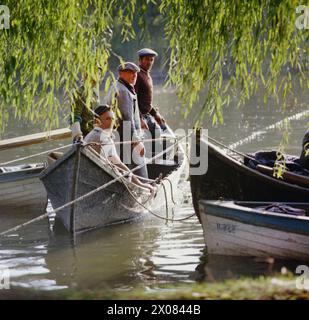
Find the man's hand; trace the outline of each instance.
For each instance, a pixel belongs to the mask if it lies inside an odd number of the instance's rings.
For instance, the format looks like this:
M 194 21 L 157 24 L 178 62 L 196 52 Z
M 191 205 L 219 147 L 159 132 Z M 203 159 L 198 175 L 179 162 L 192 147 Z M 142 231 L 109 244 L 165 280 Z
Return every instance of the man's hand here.
M 165 124 L 165 119 L 161 116 L 159 112 L 157 112 L 157 113 L 154 118 L 155 118 L 156 122 L 160 125 Z
M 135 152 L 141 156 L 141 157 L 145 155 L 145 149 L 143 143 L 139 142 L 134 142 L 136 143 L 132 143 L 132 146 Z
M 75 142 L 79 142 L 83 140 L 83 137 L 79 122 L 76 122 L 72 124 L 71 128 L 73 140 Z
M 78 142 L 82 142 L 83 140 L 83 135 L 78 135 L 75 137 L 75 141 Z
M 145 120 L 141 117 L 140 119 L 141 121 L 141 128 L 145 130 L 149 130 L 149 129 L 148 125 Z

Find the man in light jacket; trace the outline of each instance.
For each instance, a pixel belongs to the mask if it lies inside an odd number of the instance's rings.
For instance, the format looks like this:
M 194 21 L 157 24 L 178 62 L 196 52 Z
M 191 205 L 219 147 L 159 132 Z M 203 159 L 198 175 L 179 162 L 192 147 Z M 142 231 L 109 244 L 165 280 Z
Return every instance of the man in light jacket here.
M 141 177 L 148 178 L 148 174 L 145 155 L 145 148 L 142 142 L 142 135 L 138 103 L 136 93 L 134 87 L 137 77 L 137 73 L 141 69 L 132 62 L 126 62 L 119 65 L 118 68 L 119 76 L 116 84 L 116 88 L 112 88 L 109 93 L 107 101 L 108 105 L 114 105 L 116 101 L 116 108 L 118 108 L 121 117 L 119 123 L 120 125 L 118 129 L 121 141 L 132 141 L 132 144 L 124 144 L 121 149 L 122 161 L 130 166 L 132 159 L 133 161 L 133 167 L 146 164 L 142 167 L 134 172 Z

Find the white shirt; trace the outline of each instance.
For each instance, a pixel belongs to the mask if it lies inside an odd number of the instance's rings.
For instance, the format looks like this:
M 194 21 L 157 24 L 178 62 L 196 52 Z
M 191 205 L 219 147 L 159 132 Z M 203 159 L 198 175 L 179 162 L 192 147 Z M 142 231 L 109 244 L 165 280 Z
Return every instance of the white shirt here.
M 112 133 L 108 128 L 108 130 L 104 130 L 100 127 L 96 127 L 85 137 L 84 141 L 87 143 L 95 142 L 100 143 L 102 144 L 100 150 L 100 155 L 105 158 L 113 156 L 117 156 L 117 153 L 115 145 L 113 138 Z

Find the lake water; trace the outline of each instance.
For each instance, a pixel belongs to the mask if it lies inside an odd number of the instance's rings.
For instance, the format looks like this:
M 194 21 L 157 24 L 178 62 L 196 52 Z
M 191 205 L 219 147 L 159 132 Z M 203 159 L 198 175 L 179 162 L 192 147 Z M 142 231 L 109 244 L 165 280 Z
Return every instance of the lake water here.
M 294 272 L 298 262 L 213 256 L 209 256 L 205 251 L 202 229 L 196 217 L 180 222 L 166 222 L 148 215 L 144 220 L 134 223 L 104 228 L 77 237 L 77 245 L 73 247 L 68 236 L 55 236 L 48 222 L 44 220 L 33 224 L 0 240 L 0 270 L 10 268 L 11 292 L 14 296 L 14 291 L 22 287 L 41 290 L 47 295 L 49 291 L 72 289 L 88 289 L 93 291 L 106 289 L 119 290 L 129 290 L 139 285 L 148 290 L 160 290 L 160 285 L 200 281 L 216 281 L 223 279 L 244 276 L 270 275 L 284 267 Z M 204 120 L 204 128 L 208 128 L 210 136 L 226 144 L 232 144 L 249 136 L 253 133 L 259 133 L 252 139 L 238 144 L 237 149 L 244 152 L 251 152 L 260 149 L 275 149 L 283 137 L 280 128 L 265 129 L 270 125 L 308 109 L 308 95 L 304 95 L 302 101 L 297 105 L 290 106 L 284 111 L 274 107 L 270 102 L 269 106 L 258 105 L 255 99 L 251 99 L 244 108 L 237 109 L 232 105 L 224 111 L 225 124 L 211 127 L 209 118 Z M 156 86 L 155 101 L 173 129 L 182 128 L 187 129 L 193 127 L 193 116 L 185 120 L 179 115 L 181 108 L 172 90 Z M 301 149 L 301 141 L 308 124 L 308 117 L 302 116 L 290 121 L 291 133 L 286 152 L 298 155 Z M 0 161 L 2 162 L 70 143 L 70 141 L 60 141 L 0 152 Z M 175 209 L 175 218 L 187 217 L 194 212 L 191 201 L 189 182 L 183 181 L 177 193 L 178 204 Z M 42 127 L 36 127 L 14 121 L 8 127 L 2 137 L 11 137 L 40 131 Z M 0 214 L 0 225 L 14 225 L 20 222 L 18 218 Z M 4 292 L 0 289 L 0 297 Z M 35 162 L 42 158 L 30 161 Z

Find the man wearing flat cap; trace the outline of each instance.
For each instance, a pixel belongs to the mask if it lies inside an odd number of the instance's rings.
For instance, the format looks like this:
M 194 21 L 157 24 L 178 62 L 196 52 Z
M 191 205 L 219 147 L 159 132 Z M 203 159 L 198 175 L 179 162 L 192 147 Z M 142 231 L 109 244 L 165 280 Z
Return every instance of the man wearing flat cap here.
M 135 165 L 146 164 L 142 167 L 135 171 L 136 175 L 146 178 L 148 178 L 148 175 L 145 156 L 145 149 L 143 144 L 141 141 L 142 135 L 139 110 L 136 93 L 134 87 L 136 82 L 137 74 L 140 70 L 138 66 L 131 62 L 126 62 L 119 65 L 118 68 L 119 76 L 116 84 L 116 88 L 111 88 L 111 89 L 108 95 L 108 104 L 112 105 L 115 97 L 117 105 L 121 115 L 119 130 L 121 141 L 133 141 L 131 146 L 127 144 L 123 145 L 121 149 L 122 160 L 127 164 L 131 163 L 132 158 Z
M 153 138 L 161 134 L 161 129 L 166 130 L 165 120 L 160 114 L 157 109 L 153 108 L 153 83 L 150 71 L 154 63 L 155 58 L 158 54 L 152 49 L 145 48 L 138 51 L 140 71 L 138 73 L 135 88 L 137 95 L 138 100 L 139 108 L 141 114 L 142 128 L 150 130 Z

